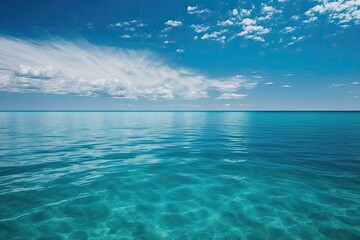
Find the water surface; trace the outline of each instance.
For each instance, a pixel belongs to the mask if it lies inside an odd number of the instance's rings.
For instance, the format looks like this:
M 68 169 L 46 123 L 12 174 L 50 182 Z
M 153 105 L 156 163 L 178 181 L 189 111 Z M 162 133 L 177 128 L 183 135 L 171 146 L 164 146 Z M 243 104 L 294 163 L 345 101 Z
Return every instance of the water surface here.
M 267 239 L 360 239 L 360 113 L 356 112 L 0 112 L 0 239 Z

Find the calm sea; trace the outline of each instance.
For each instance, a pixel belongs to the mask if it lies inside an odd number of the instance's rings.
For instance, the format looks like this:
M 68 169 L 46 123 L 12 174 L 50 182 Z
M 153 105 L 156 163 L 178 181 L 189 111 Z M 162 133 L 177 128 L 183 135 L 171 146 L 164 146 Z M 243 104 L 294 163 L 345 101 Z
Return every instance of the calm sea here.
M 360 239 L 360 112 L 0 112 L 0 239 L 220 239 Z

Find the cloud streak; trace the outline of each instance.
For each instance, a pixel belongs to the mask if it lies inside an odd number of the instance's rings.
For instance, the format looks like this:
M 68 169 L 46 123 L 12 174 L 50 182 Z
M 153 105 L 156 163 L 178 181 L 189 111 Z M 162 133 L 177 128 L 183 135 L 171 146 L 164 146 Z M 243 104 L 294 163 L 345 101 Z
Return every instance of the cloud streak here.
M 94 46 L 86 42 L 73 43 L 61 40 L 57 40 L 38 42 L 26 41 L 12 38 L 0 37 L 0 91 L 11 92 L 31 92 L 61 94 L 72 94 L 84 96 L 106 96 L 118 98 L 139 99 L 193 99 L 217 97 L 226 92 L 235 92 L 244 89 L 249 89 L 256 86 L 256 82 L 251 82 L 241 77 L 230 77 L 213 79 L 188 69 L 171 67 L 158 57 L 149 51 L 142 51 L 126 50 L 115 48 Z M 214 96 L 208 93 L 212 92 Z
M 243 99 L 248 95 L 244 94 L 230 93 L 224 93 L 219 97 L 217 98 L 220 99 L 227 100 L 234 99 Z

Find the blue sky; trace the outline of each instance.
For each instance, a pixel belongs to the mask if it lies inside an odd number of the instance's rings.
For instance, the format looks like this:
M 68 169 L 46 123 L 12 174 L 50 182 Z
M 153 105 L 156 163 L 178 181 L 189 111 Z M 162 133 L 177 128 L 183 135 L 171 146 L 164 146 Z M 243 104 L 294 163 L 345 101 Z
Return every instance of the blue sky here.
M 260 1 L 177 1 L 161 0 L 144 1 L 15 1 L 3 2 L 0 11 L 0 109 L 51 110 L 157 110 L 346 110 L 360 110 L 360 0 L 341 0 L 337 1 L 317 0 L 296 1 L 284 0 Z

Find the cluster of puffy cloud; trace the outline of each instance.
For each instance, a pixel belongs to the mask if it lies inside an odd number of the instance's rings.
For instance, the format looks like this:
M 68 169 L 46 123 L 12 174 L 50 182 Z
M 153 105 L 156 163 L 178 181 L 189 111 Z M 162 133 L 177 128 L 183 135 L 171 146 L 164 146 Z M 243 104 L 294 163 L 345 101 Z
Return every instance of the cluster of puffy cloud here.
M 196 33 L 200 33 L 208 31 L 210 28 L 210 27 L 203 24 L 193 24 L 189 27 L 193 28 Z
M 173 19 L 169 19 L 163 23 L 164 27 L 159 34 L 147 28 L 148 32 L 143 31 L 147 25 L 138 20 L 126 21 L 119 22 L 109 25 L 112 29 L 120 28 L 125 31 L 119 37 L 124 39 L 133 38 L 149 39 L 157 35 L 160 38 L 165 38 L 168 44 L 175 39 L 168 39 L 170 30 L 181 27 L 194 30 L 194 40 L 208 40 L 217 42 L 223 45 L 233 40 L 238 38 L 260 42 L 264 42 L 268 45 L 275 42 L 284 46 L 288 47 L 310 36 L 307 25 L 318 20 L 321 15 L 329 22 L 339 24 L 344 27 L 351 23 L 360 24 L 360 0 L 307 0 L 313 5 L 307 9 L 296 9 L 296 15 L 288 15 L 287 9 L 288 4 L 291 4 L 297 8 L 301 7 L 298 3 L 287 0 L 270 0 L 272 1 L 257 2 L 250 5 L 243 2 L 237 3 L 236 5 L 224 4 L 225 10 L 218 11 L 195 5 L 189 5 L 184 9 L 194 22 L 188 25 L 178 18 Z M 278 34 L 278 41 L 266 41 L 269 34 Z M 212 17 L 217 14 L 216 18 Z M 194 14 L 197 18 L 193 18 Z M 280 21 L 285 19 L 286 17 L 286 21 Z M 198 17 L 202 18 L 200 21 Z
M 257 19 L 260 21 L 267 20 L 271 19 L 274 14 L 278 13 L 282 13 L 282 10 L 277 9 L 272 6 L 266 5 L 267 4 L 262 4 L 262 8 L 261 13 L 264 14 Z
M 56 40 L 44 42 L 30 42 L 17 39 L 0 37 L 0 91 L 13 92 L 30 92 L 64 94 L 72 94 L 86 96 L 106 96 L 118 98 L 140 99 L 195 99 L 212 97 L 223 99 L 240 99 L 244 97 L 238 90 L 250 89 L 256 86 L 257 82 L 250 82 L 242 77 L 238 76 L 216 79 L 210 78 L 187 69 L 170 67 L 160 59 L 148 51 L 134 51 L 95 46 L 84 42 L 77 44 L 60 40 Z M 211 97 L 209 92 L 215 93 Z
M 166 37 L 169 36 L 165 33 L 167 32 L 174 28 L 180 27 L 184 25 L 183 24 L 182 21 L 178 20 L 166 20 L 168 21 L 164 22 L 165 27 L 161 32 L 163 33 L 159 36 L 162 37 Z
M 132 20 L 130 21 L 125 21 L 119 22 L 112 24 L 108 25 L 111 27 L 124 27 L 128 30 L 131 31 L 135 31 L 136 29 L 137 28 L 147 26 L 147 25 L 138 20 Z
M 339 0 L 335 1 L 321 0 L 317 0 L 318 4 L 307 11 L 305 13 L 308 18 L 304 22 L 306 23 L 314 21 L 318 19 L 318 16 L 323 15 L 327 17 L 329 21 L 338 24 L 346 24 L 353 21 L 356 24 L 360 24 L 360 0 Z
M 221 42 L 221 43 L 225 44 L 225 41 L 226 37 L 224 36 L 222 36 L 222 34 L 227 32 L 227 31 L 225 28 L 224 30 L 216 31 L 209 33 L 205 33 L 201 38 L 202 40 L 206 39 L 210 39 Z
M 191 25 L 197 35 L 193 39 L 211 40 L 219 42 L 222 44 L 224 44 L 238 37 L 241 37 L 247 39 L 251 39 L 255 41 L 265 41 L 264 36 L 265 35 L 271 32 L 271 28 L 266 27 L 259 23 L 271 20 L 276 14 L 280 14 L 282 11 L 272 6 L 261 4 L 258 9 L 253 5 L 251 9 L 239 8 L 234 8 L 228 11 L 225 17 L 221 17 L 215 24 L 211 24 L 205 25 L 203 24 Z M 187 10 L 192 9 L 190 5 Z
M 130 21 L 125 21 L 114 23 L 109 25 L 110 28 L 114 29 L 118 29 L 120 28 L 124 33 L 118 37 L 125 39 L 136 38 L 150 38 L 153 36 L 149 33 L 143 32 L 144 31 L 139 31 L 139 28 L 143 28 L 147 26 L 149 26 L 148 25 L 139 20 L 132 20 Z
M 259 25 L 256 25 L 256 20 L 255 20 L 247 18 L 242 20 L 242 31 L 236 36 L 243 36 L 248 39 L 251 39 L 259 41 L 265 41 L 262 35 L 266 34 L 270 32 L 270 29 L 264 27 Z
M 302 40 L 308 38 L 304 34 L 302 26 L 306 25 L 316 20 L 321 16 L 325 16 L 328 22 L 332 22 L 345 27 L 352 22 L 356 24 L 360 24 L 360 0 L 308 0 L 315 3 L 312 7 L 296 15 L 287 16 L 286 9 L 286 5 L 291 3 L 291 1 L 285 0 L 279 0 L 275 1 L 269 1 L 257 4 L 256 2 L 250 7 L 245 8 L 240 5 L 231 7 L 229 11 L 225 15 L 221 14 L 217 19 L 217 23 L 211 23 L 208 21 L 206 25 L 203 24 L 191 25 L 196 34 L 194 39 L 211 40 L 216 41 L 224 45 L 234 39 L 239 38 L 248 39 L 256 41 L 265 42 L 267 34 L 278 32 L 280 34 L 278 43 L 282 43 L 286 47 L 290 46 Z M 196 6 L 188 6 L 187 11 L 190 14 L 199 8 Z M 283 22 L 280 22 L 280 19 L 285 17 L 291 19 Z M 284 26 L 284 23 L 291 24 Z M 301 20 L 303 25 L 299 24 Z M 303 34 L 299 35 L 301 31 Z

